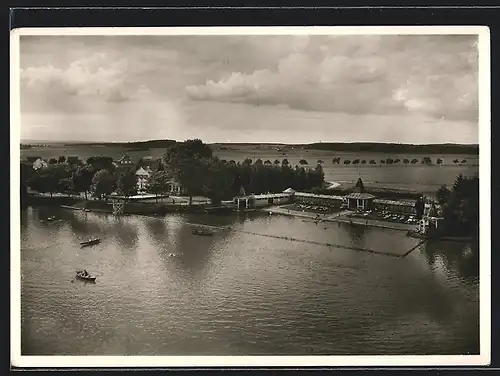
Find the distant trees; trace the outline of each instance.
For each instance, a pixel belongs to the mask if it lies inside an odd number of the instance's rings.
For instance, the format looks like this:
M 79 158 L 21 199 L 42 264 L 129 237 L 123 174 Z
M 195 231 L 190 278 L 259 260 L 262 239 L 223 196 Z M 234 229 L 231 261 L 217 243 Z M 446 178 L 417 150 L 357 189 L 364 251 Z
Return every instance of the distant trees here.
M 320 165 L 324 163 L 324 161 L 320 159 L 317 161 L 318 162 L 316 163 Z
M 361 163 L 363 165 L 365 165 L 367 163 L 366 160 L 362 160 Z
M 278 159 L 275 159 L 274 164 L 277 168 L 281 163 Z
M 340 159 L 341 161 L 340 157 L 336 157 L 332 159 L 332 163 L 335 164 L 340 164 Z
M 437 158 L 436 163 L 438 165 L 442 165 L 443 163 L 443 159 L 439 158 Z
M 282 164 L 282 166 L 288 166 L 290 164 L 288 160 L 289 159 L 284 158 L 286 159 L 283 159 Z
M 65 163 L 66 161 L 66 157 L 64 156 L 59 156 L 58 159 L 58 163 Z
M 58 163 L 57 159 L 53 158 L 50 158 L 48 162 L 49 165 L 53 165 Z
M 270 165 L 273 163 L 269 160 L 265 160 L 267 161 L 264 161 L 264 165 Z
M 346 159 L 346 161 L 345 159 L 343 163 L 345 164 L 343 165 L 347 165 L 351 164 L 351 161 Z
M 423 157 L 421 161 L 421 164 L 427 165 L 431 165 L 432 163 L 432 159 L 431 161 L 430 157 L 426 156 L 427 157 Z
M 369 164 L 372 165 L 376 165 L 376 161 L 372 159 L 373 160 L 370 160 Z
M 386 163 L 386 161 L 384 160 L 380 160 L 380 164 L 382 165 Z
M 86 159 L 87 164 L 91 166 L 95 171 L 106 170 L 110 172 L 114 171 L 113 159 L 112 157 L 100 156 L 93 156 Z
M 413 164 L 417 164 L 419 162 L 418 159 L 414 159 L 416 158 L 412 159 L 410 163 Z
M 299 162 L 300 165 L 307 165 L 308 164 L 307 160 L 303 159 L 302 158 Z
M 359 164 L 360 160 L 358 159 L 356 159 L 352 161 L 352 164 L 357 165 Z
M 404 160 L 403 158 L 403 162 L 406 166 L 407 165 L 410 163 L 409 159 L 405 158 Z

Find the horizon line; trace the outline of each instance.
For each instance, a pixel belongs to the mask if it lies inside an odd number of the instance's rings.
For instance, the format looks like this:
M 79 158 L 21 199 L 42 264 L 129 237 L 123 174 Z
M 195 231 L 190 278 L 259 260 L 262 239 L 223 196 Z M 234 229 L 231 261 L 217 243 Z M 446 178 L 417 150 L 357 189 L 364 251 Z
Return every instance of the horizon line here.
M 272 145 L 302 145 L 325 144 L 382 144 L 405 145 L 425 146 L 426 145 L 454 145 L 479 146 L 478 142 L 467 143 L 447 142 L 414 143 L 394 142 L 366 141 L 320 141 L 300 143 L 294 142 L 287 143 L 285 142 L 277 142 L 267 141 L 263 142 L 255 141 L 218 141 L 206 142 L 200 139 L 203 143 L 210 145 L 217 144 L 249 144 Z M 141 143 L 150 142 L 165 141 L 184 142 L 189 139 L 182 140 L 172 139 L 168 139 L 153 139 L 139 140 L 119 141 L 97 140 L 44 140 L 30 139 L 20 140 L 20 144 L 29 143 L 56 143 L 79 144 L 83 143 L 92 144 L 103 144 L 101 143 L 112 144 Z M 194 140 L 198 138 L 190 138 Z

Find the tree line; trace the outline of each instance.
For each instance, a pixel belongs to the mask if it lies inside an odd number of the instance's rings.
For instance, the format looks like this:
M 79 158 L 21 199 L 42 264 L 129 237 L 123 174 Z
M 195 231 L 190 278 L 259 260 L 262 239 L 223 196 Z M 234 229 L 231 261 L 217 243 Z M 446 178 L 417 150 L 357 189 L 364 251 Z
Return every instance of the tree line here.
M 342 152 L 385 153 L 386 154 L 447 154 L 470 155 L 479 155 L 479 145 L 443 144 L 426 144 L 420 145 L 388 143 L 327 143 L 323 142 L 321 143 L 317 143 L 301 145 L 295 145 L 297 146 L 301 146 L 305 149 L 324 150 Z
M 145 183 L 145 191 L 159 196 L 168 192 L 173 179 L 179 183 L 190 198 L 191 205 L 193 196 L 200 195 L 210 198 L 216 204 L 242 194 L 273 192 L 281 192 L 290 187 L 298 191 L 324 185 L 324 174 L 320 162 L 313 168 L 306 168 L 298 165 L 294 167 L 286 160 L 264 161 L 247 159 L 242 162 L 229 161 L 213 156 L 211 148 L 198 139 L 173 144 L 165 150 L 164 156 L 156 161 L 156 166 Z M 135 195 L 138 189 L 136 172 L 138 168 L 146 164 L 143 159 L 131 166 L 119 168 L 114 165 L 112 157 L 102 156 L 96 156 L 87 158 L 86 163 L 69 163 L 64 157 L 52 158 L 47 166 L 34 171 L 31 164 L 21 161 L 21 182 L 23 190 L 28 187 L 38 192 L 52 194 L 56 193 L 77 194 L 83 193 L 87 200 L 89 193 L 94 197 L 102 199 L 114 192 L 127 197 Z
M 431 165 L 434 163 L 430 157 L 423 157 L 422 159 L 412 158 L 414 159 L 403 158 L 405 159 L 394 158 L 390 158 L 380 159 L 378 162 L 374 159 L 369 160 L 363 159 L 356 159 L 352 160 L 348 159 L 344 159 L 343 162 L 344 165 L 380 165 L 396 165 L 400 164 L 409 165 L 407 164 L 415 165 L 419 164 L 426 165 Z M 452 161 L 456 165 L 462 165 L 467 163 L 466 159 L 458 160 L 460 159 L 456 159 Z M 338 157 L 332 158 L 332 164 L 340 164 L 342 158 Z M 441 158 L 437 158 L 435 162 L 436 165 L 442 165 L 445 161 Z

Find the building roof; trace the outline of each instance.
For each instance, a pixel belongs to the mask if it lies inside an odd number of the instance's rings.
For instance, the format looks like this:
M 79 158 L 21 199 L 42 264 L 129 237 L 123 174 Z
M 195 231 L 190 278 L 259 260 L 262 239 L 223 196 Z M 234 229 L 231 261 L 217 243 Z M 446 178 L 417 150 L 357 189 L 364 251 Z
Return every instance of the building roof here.
M 150 175 L 150 171 L 146 171 L 143 167 L 140 167 L 136 172 L 135 174 L 138 175 L 148 175 L 148 176 Z
M 361 178 L 358 178 L 357 182 L 353 190 L 353 193 L 365 193 L 365 188 Z
M 294 191 L 291 187 L 283 191 L 285 193 L 295 193 L 295 189 Z
M 295 196 L 298 197 L 311 198 L 315 198 L 331 200 L 342 200 L 343 198 L 342 196 L 332 195 L 326 195 L 309 193 L 301 192 L 295 192 Z
M 397 200 L 379 199 L 375 199 L 374 202 L 375 203 L 386 205 L 405 206 L 409 206 L 414 207 L 416 201 L 414 200 Z
M 285 196 L 291 196 L 291 194 L 289 193 L 266 193 L 268 194 L 264 194 L 250 195 L 250 198 L 258 199 L 273 198 L 277 198 Z
M 362 193 L 354 192 L 345 196 L 346 198 L 351 199 L 372 199 L 376 197 L 372 195 L 367 193 Z

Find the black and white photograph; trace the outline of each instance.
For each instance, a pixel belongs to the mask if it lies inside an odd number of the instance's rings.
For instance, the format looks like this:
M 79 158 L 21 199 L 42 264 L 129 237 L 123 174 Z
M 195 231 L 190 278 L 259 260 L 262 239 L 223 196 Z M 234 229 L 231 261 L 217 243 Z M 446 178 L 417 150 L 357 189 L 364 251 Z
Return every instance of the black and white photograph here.
M 489 32 L 487 27 L 420 27 L 382 27 L 126 28 L 17 29 L 11 35 L 11 66 L 12 240 L 12 359 L 22 366 L 168 366 L 251 365 L 255 366 L 416 365 L 485 365 L 490 361 L 490 188 Z

